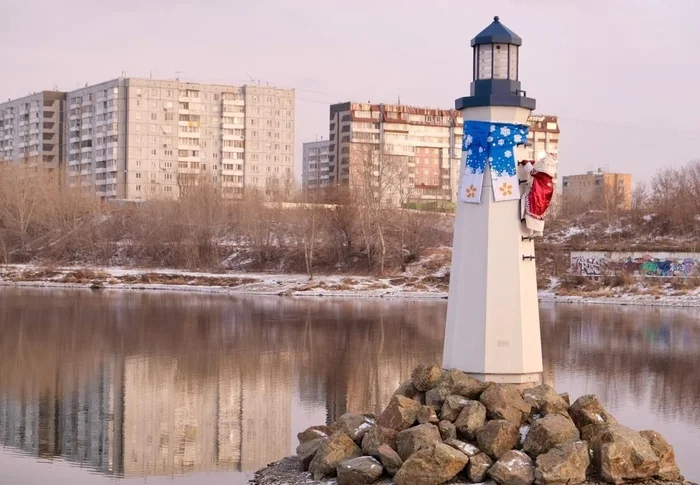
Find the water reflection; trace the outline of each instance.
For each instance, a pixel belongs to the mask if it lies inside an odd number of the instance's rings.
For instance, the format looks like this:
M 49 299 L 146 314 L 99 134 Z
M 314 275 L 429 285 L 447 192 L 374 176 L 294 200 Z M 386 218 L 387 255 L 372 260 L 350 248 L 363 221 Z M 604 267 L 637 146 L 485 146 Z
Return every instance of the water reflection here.
M 232 298 L 146 294 L 2 290 L 0 317 L 0 442 L 42 457 L 60 456 L 107 473 L 126 477 L 217 470 L 254 470 L 289 453 L 295 444 L 291 427 L 294 402 L 306 409 L 324 409 L 330 420 L 352 408 L 379 411 L 396 387 L 419 361 L 438 359 L 442 340 L 442 326 L 435 315 L 443 311 L 444 303 L 371 302 L 355 300 L 320 301 L 271 298 Z
M 320 421 L 331 421 L 348 410 L 379 412 L 398 385 L 418 362 L 440 359 L 446 302 L 422 302 L 234 297 L 139 293 L 0 289 L 0 443 L 36 457 L 59 457 L 114 477 L 166 476 L 201 471 L 235 472 L 251 471 L 292 452 L 297 431 Z M 639 427 L 656 427 L 676 445 L 700 446 L 700 412 L 695 404 L 700 398 L 700 330 L 696 310 L 563 306 L 542 306 L 542 327 L 546 380 L 574 396 L 595 391 L 624 423 Z M 680 450 L 678 462 L 691 479 L 700 476 L 700 468 Z M 230 483 L 236 473 L 220 473 L 221 483 Z

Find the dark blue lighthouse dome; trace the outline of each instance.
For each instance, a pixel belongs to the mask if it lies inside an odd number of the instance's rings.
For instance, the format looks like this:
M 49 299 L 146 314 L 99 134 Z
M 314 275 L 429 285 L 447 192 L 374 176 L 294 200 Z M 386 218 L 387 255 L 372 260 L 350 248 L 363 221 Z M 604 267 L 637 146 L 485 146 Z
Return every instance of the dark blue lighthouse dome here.
M 483 44 L 493 44 L 500 43 L 511 44 L 519 46 L 522 45 L 522 39 L 516 34 L 500 22 L 499 16 L 495 16 L 493 22 L 475 37 L 471 41 L 471 47 Z

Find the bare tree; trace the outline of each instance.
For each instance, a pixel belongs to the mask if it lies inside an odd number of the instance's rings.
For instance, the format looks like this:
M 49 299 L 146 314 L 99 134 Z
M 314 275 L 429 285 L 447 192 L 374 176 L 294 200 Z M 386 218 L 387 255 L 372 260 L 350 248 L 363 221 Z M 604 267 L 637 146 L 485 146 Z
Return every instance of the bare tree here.
M 27 245 L 32 225 L 37 221 L 38 213 L 38 208 L 42 201 L 45 174 L 23 163 L 19 165 L 11 165 L 0 170 L 0 216 L 1 224 L 11 236 L 19 240 L 19 258 L 24 261 L 28 258 Z

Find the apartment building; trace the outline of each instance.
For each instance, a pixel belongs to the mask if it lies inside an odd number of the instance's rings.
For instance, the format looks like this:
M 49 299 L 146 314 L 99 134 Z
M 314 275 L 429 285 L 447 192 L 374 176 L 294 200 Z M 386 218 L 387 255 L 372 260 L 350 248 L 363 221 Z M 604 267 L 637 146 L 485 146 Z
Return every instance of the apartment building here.
M 557 116 L 533 114 L 528 119 L 527 124 L 529 128 L 528 141 L 526 147 L 526 155 L 528 159 L 537 160 L 542 159 L 548 152 L 558 157 L 559 147 L 559 138 L 560 130 Z
M 632 205 L 632 175 L 628 174 L 604 172 L 601 168 L 596 171 L 589 171 L 585 174 L 564 176 L 562 182 L 562 193 L 565 207 L 573 210 L 596 209 L 619 209 L 630 210 Z
M 241 198 L 245 190 L 258 190 L 273 196 L 289 188 L 294 178 L 294 91 L 265 86 L 233 86 L 135 78 L 120 78 L 67 93 L 66 123 L 68 130 L 65 159 L 71 186 L 94 192 L 102 197 L 135 200 L 158 198 L 178 198 L 192 187 L 207 183 L 226 198 Z
M 321 140 L 319 141 L 303 143 L 302 168 L 302 184 L 305 189 L 323 187 L 328 186 L 330 177 L 329 172 L 329 152 L 330 140 Z
M 330 106 L 328 161 L 327 180 L 324 171 L 319 185 L 343 185 L 352 187 L 361 183 L 362 174 L 370 170 L 377 178 L 385 172 L 380 168 L 382 164 L 399 164 L 405 176 L 401 182 L 406 191 L 399 202 L 442 201 L 455 201 L 461 153 L 463 122 L 459 111 L 401 105 L 346 102 Z
M 63 154 L 65 93 L 53 91 L 44 91 L 0 104 L 0 163 L 13 163 L 20 162 L 42 167 L 49 170 L 57 170 L 62 164 Z

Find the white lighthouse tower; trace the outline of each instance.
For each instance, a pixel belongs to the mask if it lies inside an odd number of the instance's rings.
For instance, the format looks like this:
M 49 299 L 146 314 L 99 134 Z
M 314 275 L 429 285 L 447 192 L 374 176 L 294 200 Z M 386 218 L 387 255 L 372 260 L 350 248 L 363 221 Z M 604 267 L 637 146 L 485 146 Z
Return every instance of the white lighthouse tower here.
M 483 173 L 483 183 L 477 192 L 473 185 L 465 186 L 464 178 L 468 148 L 478 149 L 465 141 L 459 189 L 478 199 L 467 202 L 461 196 L 456 211 L 447 318 L 442 367 L 459 369 L 481 380 L 521 384 L 540 382 L 543 370 L 533 238 L 521 222 L 518 180 L 524 181 L 527 177 L 519 165 L 511 178 L 516 184 L 510 184 L 512 193 L 503 191 L 500 180 L 494 188 L 491 166 L 494 162 L 487 156 Z M 472 40 L 474 74 L 469 95 L 456 100 L 456 109 L 461 110 L 465 125 L 465 137 L 471 141 L 469 122 L 487 122 L 484 128 L 512 131 L 504 127 L 515 125 L 523 128 L 536 103 L 522 91 L 519 79 L 519 49 L 523 40 L 494 17 L 494 22 Z M 505 156 L 521 160 L 525 148 L 516 144 Z M 511 198 L 503 201 L 503 193 Z

